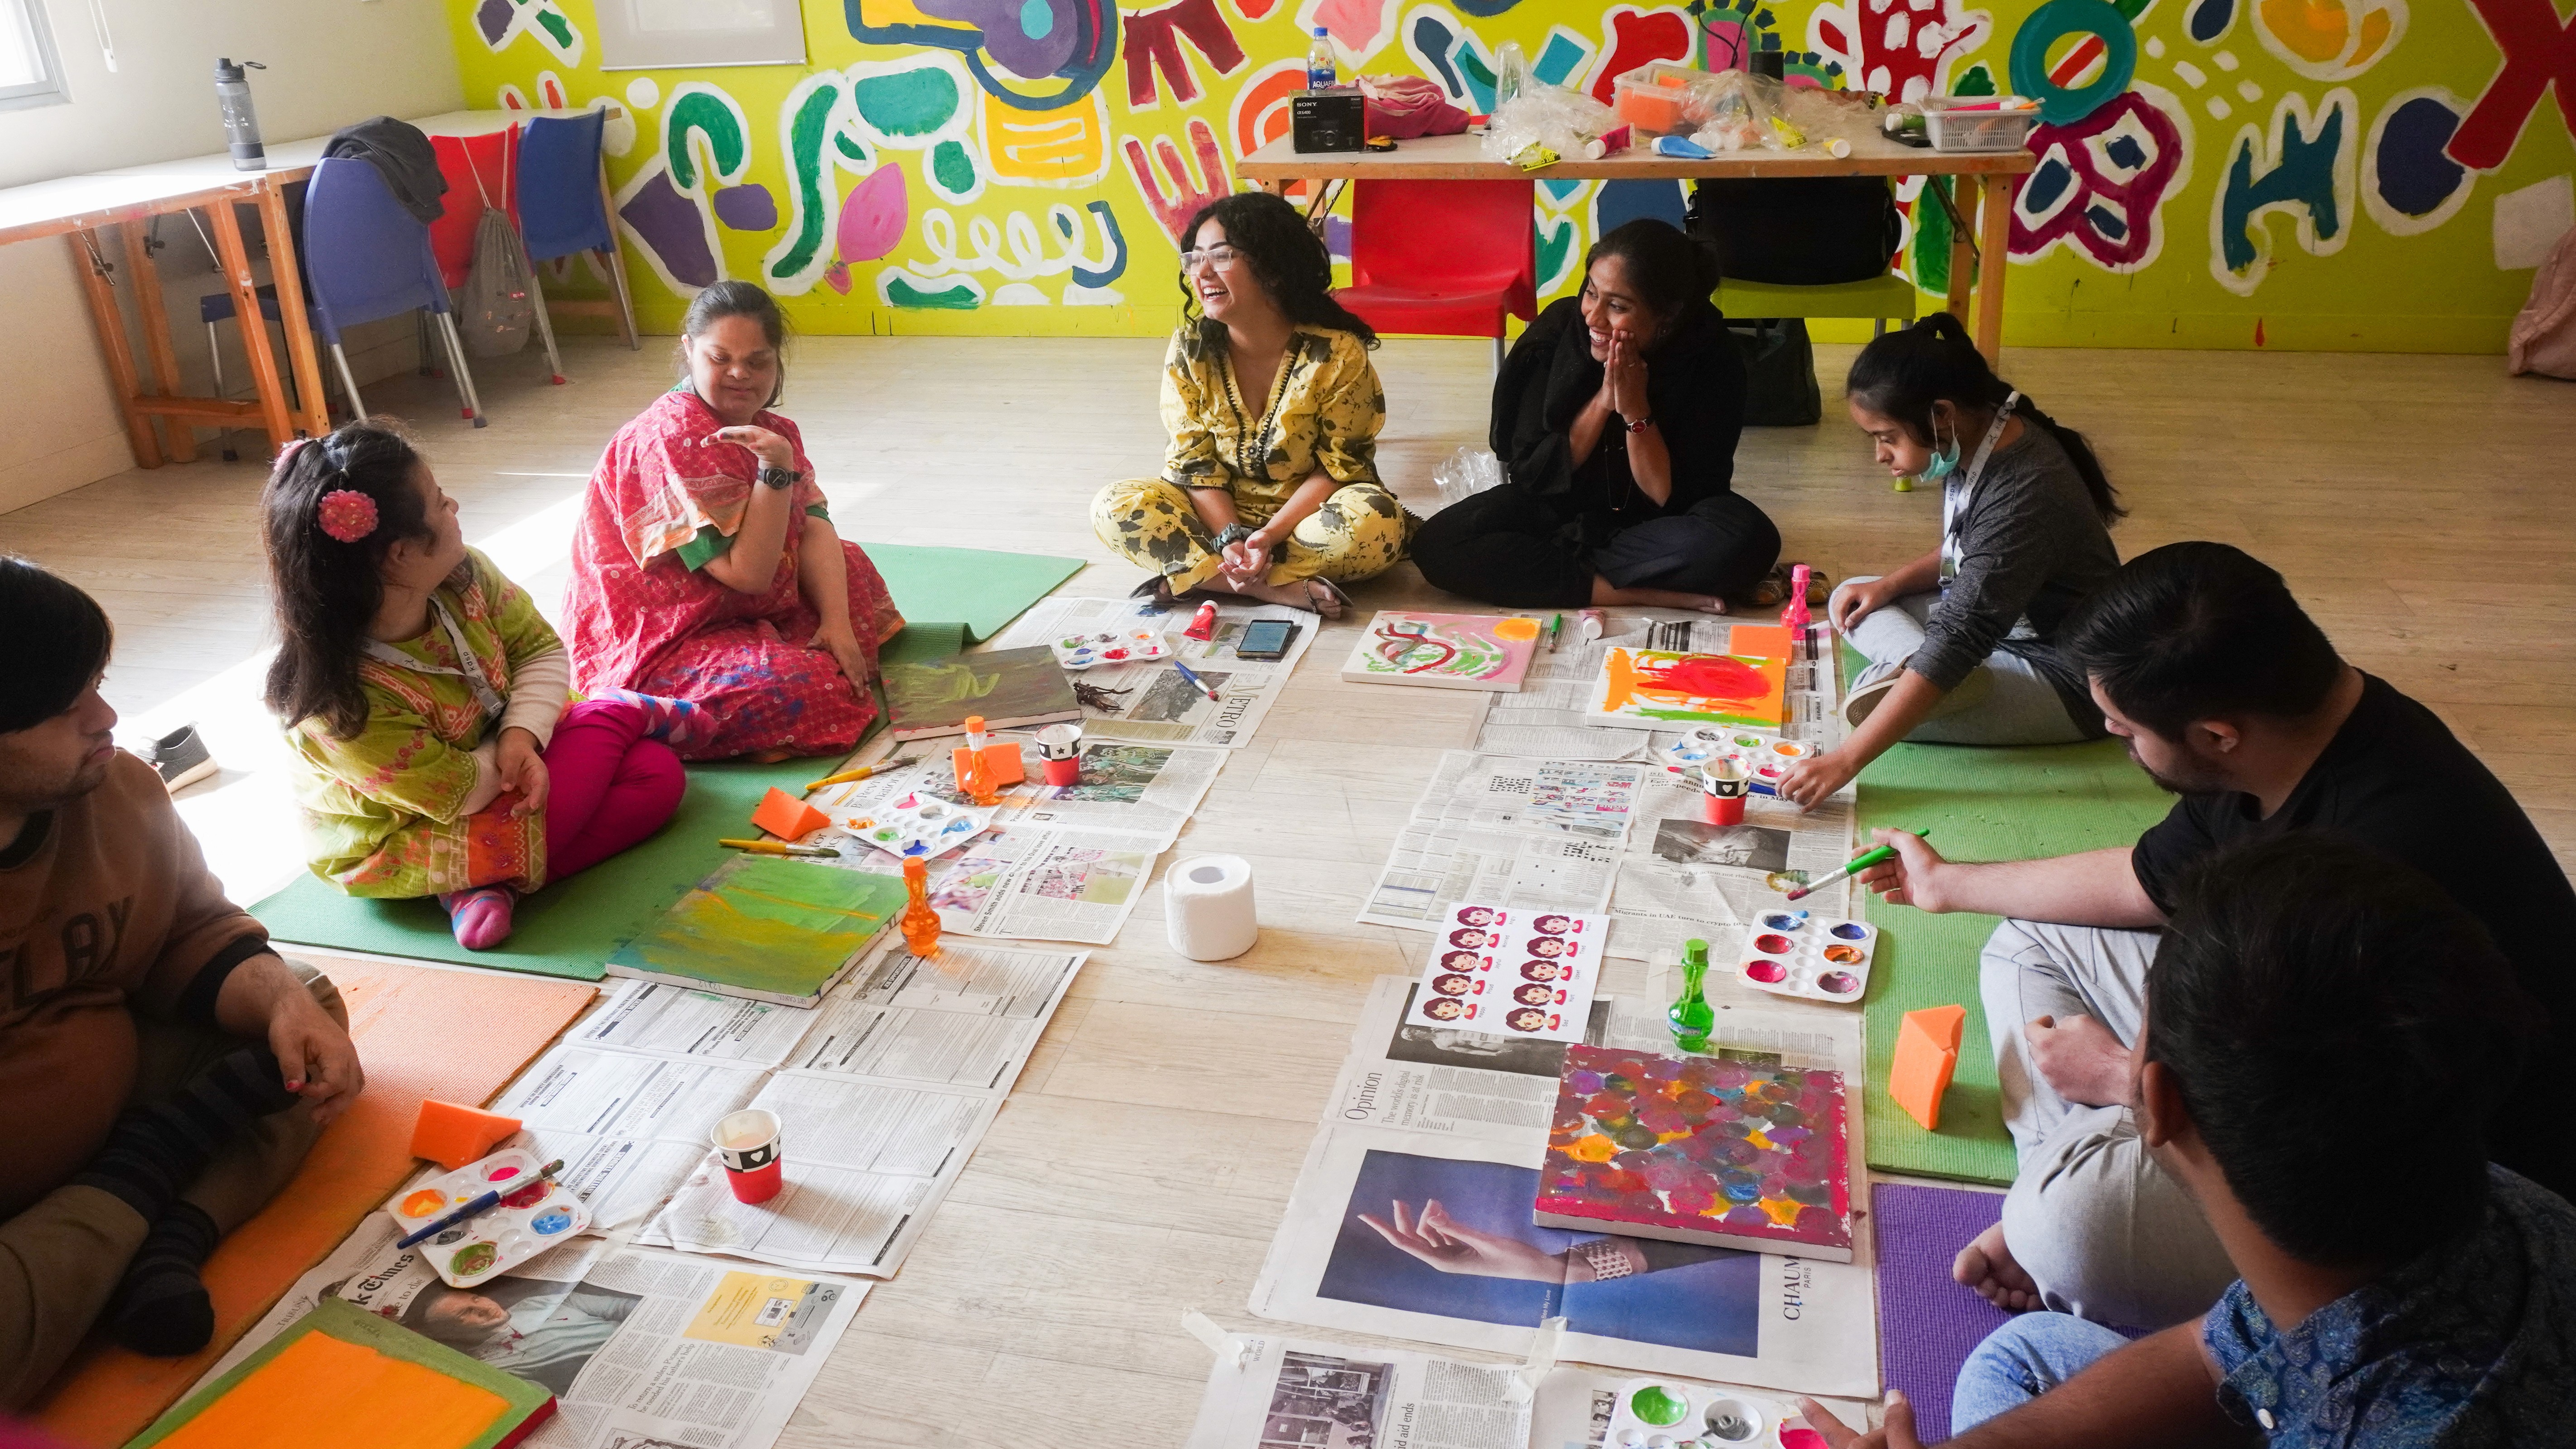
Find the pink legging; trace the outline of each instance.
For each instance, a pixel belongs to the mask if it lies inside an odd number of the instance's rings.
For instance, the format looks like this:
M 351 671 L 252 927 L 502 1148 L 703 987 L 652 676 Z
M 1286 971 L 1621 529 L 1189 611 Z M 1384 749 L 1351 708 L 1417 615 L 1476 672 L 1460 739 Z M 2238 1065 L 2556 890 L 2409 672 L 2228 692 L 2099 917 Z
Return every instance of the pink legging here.
M 542 756 L 551 782 L 545 806 L 548 881 L 569 877 L 642 841 L 659 829 L 675 810 L 686 788 L 685 772 L 677 755 L 663 741 L 645 738 L 648 719 L 641 707 L 621 701 L 579 701 L 568 707 Z

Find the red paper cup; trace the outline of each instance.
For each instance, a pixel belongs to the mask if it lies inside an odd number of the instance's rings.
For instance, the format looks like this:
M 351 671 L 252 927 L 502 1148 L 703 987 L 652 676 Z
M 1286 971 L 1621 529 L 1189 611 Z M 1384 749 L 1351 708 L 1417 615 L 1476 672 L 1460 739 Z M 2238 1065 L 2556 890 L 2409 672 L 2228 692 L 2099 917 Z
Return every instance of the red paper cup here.
M 1078 759 L 1058 759 L 1048 758 L 1043 761 L 1044 776 L 1047 784 L 1052 787 L 1066 787 L 1079 783 L 1080 773 L 1080 763 Z
M 748 1109 L 729 1114 L 718 1123 L 710 1136 L 727 1170 L 729 1186 L 737 1200 L 746 1204 L 759 1204 L 776 1195 L 784 1183 L 781 1150 L 781 1124 L 775 1114 L 761 1109 Z
M 1717 826 L 1740 825 L 1743 821 L 1749 780 L 1741 763 L 1730 758 L 1712 761 L 1702 767 L 1704 816 L 1707 823 Z

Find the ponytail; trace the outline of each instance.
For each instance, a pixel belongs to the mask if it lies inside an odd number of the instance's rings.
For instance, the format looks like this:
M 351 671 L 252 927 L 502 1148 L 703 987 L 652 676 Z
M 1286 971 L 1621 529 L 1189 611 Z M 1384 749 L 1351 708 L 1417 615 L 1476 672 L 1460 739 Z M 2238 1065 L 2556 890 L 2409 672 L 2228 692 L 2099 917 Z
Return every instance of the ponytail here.
M 1945 400 L 1964 410 L 1992 411 L 2001 407 L 2013 391 L 1987 364 L 1964 324 L 1953 314 L 1941 311 L 1874 340 L 1862 350 L 1847 376 L 1846 393 L 1861 409 L 1895 419 L 1910 435 L 1928 444 L 1933 441 L 1932 406 Z M 2106 525 L 2127 516 L 2093 449 L 2079 430 L 2059 424 L 2025 394 L 2016 407 L 2029 423 L 2045 430 L 2060 444 L 2081 479 L 2098 514 Z
M 369 712 L 359 678 L 366 631 L 384 597 L 379 567 L 394 542 L 431 537 L 433 529 L 414 476 L 421 456 L 391 418 L 365 418 L 345 425 L 321 440 L 298 440 L 281 453 L 262 495 L 263 530 L 280 648 L 267 673 L 263 702 L 288 728 L 317 716 L 338 738 L 349 739 L 365 727 Z

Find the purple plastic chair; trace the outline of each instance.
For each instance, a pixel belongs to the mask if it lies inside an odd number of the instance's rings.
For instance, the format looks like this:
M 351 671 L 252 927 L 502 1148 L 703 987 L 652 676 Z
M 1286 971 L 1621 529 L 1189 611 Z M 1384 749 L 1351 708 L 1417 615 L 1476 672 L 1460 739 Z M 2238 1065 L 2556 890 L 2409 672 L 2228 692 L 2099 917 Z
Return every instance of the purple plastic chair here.
M 600 164 L 605 112 L 595 109 L 580 118 L 533 117 L 525 123 L 518 158 L 517 209 L 522 238 L 532 264 L 587 251 L 599 253 L 610 278 L 629 348 L 641 348 L 633 307 L 612 221 L 602 195 Z M 539 319 L 546 319 L 542 294 L 537 297 Z
M 374 165 L 356 158 L 326 158 L 316 164 L 305 199 L 304 265 L 313 301 L 313 313 L 356 416 L 366 415 L 341 340 L 342 328 L 423 308 L 434 316 L 452 368 L 464 416 L 477 427 L 486 426 L 425 225 L 395 200 Z

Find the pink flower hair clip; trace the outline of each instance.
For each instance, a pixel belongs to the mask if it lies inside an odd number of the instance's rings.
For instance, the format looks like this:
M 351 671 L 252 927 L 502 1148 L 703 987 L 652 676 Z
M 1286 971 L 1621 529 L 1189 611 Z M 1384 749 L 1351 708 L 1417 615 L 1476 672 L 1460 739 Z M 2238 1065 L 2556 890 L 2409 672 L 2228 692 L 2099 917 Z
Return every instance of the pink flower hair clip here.
M 379 524 L 379 514 L 375 501 L 365 493 L 350 489 L 338 489 L 323 495 L 317 509 L 320 526 L 327 535 L 342 543 L 356 543 L 371 535 Z

